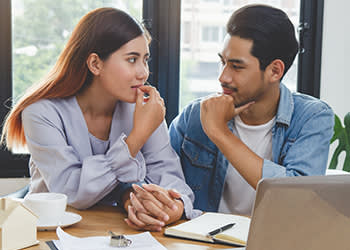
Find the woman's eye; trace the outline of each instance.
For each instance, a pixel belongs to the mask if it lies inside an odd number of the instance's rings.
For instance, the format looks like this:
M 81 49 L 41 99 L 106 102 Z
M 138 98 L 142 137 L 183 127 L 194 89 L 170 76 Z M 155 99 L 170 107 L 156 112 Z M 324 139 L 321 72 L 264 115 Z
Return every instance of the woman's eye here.
M 129 57 L 128 62 L 133 63 L 137 62 L 136 61 L 136 58 L 130 58 Z

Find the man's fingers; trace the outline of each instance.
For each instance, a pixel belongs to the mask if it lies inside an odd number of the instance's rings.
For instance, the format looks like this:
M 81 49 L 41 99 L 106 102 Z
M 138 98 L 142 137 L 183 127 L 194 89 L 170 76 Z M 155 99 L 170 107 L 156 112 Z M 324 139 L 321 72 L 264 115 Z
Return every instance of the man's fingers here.
M 240 113 L 251 106 L 251 105 L 255 103 L 253 100 L 252 102 L 250 102 L 244 105 L 237 108 L 235 108 L 236 115 L 237 114 L 239 114 Z

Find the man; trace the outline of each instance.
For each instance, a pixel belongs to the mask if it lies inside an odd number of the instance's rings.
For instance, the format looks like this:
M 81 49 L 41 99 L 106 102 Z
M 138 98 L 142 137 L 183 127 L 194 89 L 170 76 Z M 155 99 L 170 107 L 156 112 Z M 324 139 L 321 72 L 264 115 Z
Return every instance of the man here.
M 334 117 L 331 108 L 323 102 L 310 96 L 290 92 L 281 80 L 292 64 L 298 51 L 298 44 L 295 37 L 294 27 L 285 13 L 278 9 L 264 5 L 248 5 L 234 12 L 227 24 L 227 35 L 219 55 L 222 65 L 221 73 L 219 77 L 223 93 L 217 94 L 193 101 L 170 125 L 170 137 L 172 146 L 180 157 L 186 181 L 195 194 L 194 208 L 201 210 L 250 215 L 255 195 L 255 189 L 260 179 L 264 178 L 306 175 L 324 175 L 326 168 L 329 146 L 333 131 Z M 133 209 L 129 209 L 129 225 L 138 229 L 161 229 L 151 225 L 161 225 L 162 217 L 167 217 L 161 212 L 163 208 L 170 207 L 173 201 L 168 197 L 178 198 L 182 195 L 174 193 L 170 194 L 156 187 L 150 188 L 145 185 L 144 189 L 134 188 L 135 193 L 130 204 Z
M 194 207 L 206 211 L 215 211 L 240 214 L 250 214 L 255 196 L 255 189 L 260 179 L 264 178 L 306 175 L 324 175 L 326 168 L 330 140 L 332 136 L 334 119 L 332 110 L 327 104 L 315 98 L 305 95 L 290 92 L 280 81 L 292 64 L 298 50 L 298 46 L 295 36 L 294 28 L 284 11 L 264 5 L 250 5 L 237 10 L 228 21 L 226 29 L 228 34 L 225 39 L 223 48 L 219 55 L 222 65 L 221 73 L 219 77 L 223 93 L 196 100 L 186 107 L 182 113 L 173 121 L 170 127 L 171 144 L 181 158 L 186 181 L 195 193 Z

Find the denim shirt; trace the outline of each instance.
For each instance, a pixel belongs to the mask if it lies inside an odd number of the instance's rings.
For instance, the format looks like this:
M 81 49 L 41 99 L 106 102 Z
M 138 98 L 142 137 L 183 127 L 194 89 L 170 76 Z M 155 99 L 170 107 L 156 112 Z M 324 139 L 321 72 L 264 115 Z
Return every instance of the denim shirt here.
M 333 134 L 334 118 L 333 112 L 327 104 L 313 97 L 298 93 L 291 93 L 289 89 L 281 83 L 280 88 L 280 98 L 275 123 L 272 130 L 272 161 L 264 159 L 262 170 L 262 178 L 315 175 L 324 175 L 326 170 L 330 140 Z M 203 131 L 200 120 L 200 98 L 187 106 L 182 113 L 173 120 L 169 129 L 171 144 L 180 157 L 186 181 L 193 191 L 195 195 L 194 208 L 206 211 L 217 211 L 223 190 L 228 162 L 225 157 Z M 232 129 L 233 119 L 227 125 Z

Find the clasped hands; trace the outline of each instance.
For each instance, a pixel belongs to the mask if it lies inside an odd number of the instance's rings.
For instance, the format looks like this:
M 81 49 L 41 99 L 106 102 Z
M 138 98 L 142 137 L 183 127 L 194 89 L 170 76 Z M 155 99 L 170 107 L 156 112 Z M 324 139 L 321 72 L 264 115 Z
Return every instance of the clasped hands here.
M 128 200 L 124 203 L 124 207 L 128 213 L 128 217 L 124 221 L 132 228 L 138 230 L 161 231 L 163 226 L 167 225 L 180 219 L 184 210 L 184 205 L 181 199 L 180 201 L 181 194 L 174 190 L 173 189 L 167 190 L 155 184 L 143 184 L 142 187 L 134 184 L 132 186 L 133 190 L 130 194 Z

